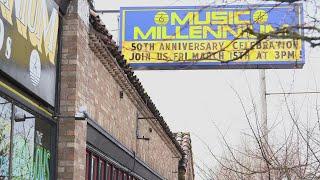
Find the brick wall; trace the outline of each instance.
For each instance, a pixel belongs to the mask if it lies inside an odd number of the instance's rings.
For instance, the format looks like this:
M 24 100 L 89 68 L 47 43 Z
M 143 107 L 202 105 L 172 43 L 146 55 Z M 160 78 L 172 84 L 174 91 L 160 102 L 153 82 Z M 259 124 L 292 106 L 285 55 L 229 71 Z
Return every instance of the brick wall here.
M 78 101 L 77 94 L 79 83 L 79 77 L 76 72 L 79 70 L 79 59 L 84 57 L 84 53 L 81 48 L 84 47 L 88 44 L 86 32 L 79 31 L 79 29 L 85 30 L 84 26 L 77 14 L 77 1 L 71 1 L 71 3 L 67 14 L 63 18 L 62 46 L 61 65 L 61 82 L 60 105 L 60 115 L 63 117 L 70 116 L 74 116 L 77 108 Z M 58 179 L 85 179 L 85 168 L 86 136 L 86 121 L 75 121 L 75 119 L 69 118 L 59 118 L 58 153 L 58 165 L 57 169 L 58 175 Z
M 194 169 L 192 148 L 191 141 L 191 137 L 189 132 L 179 132 L 175 134 L 176 138 L 177 142 L 178 141 L 184 152 L 183 158 L 180 160 L 179 167 L 179 180 L 193 180 L 194 178 Z
M 194 166 L 193 162 L 192 151 L 191 153 L 188 157 L 188 161 L 186 170 L 187 171 L 183 172 L 183 177 L 179 178 L 179 180 L 181 179 L 182 180 L 194 180 L 194 171 L 193 166 Z
M 95 121 L 120 142 L 133 152 L 142 160 L 161 175 L 168 179 L 173 180 L 178 178 L 177 169 L 180 154 L 158 122 L 151 120 L 139 120 L 139 131 L 140 135 L 150 138 L 150 141 L 140 140 L 136 140 L 136 122 L 137 114 L 142 117 L 148 117 L 152 116 L 145 105 L 139 101 L 138 95 L 130 85 L 128 80 L 121 75 L 120 67 L 116 68 L 109 68 L 110 64 L 102 63 L 102 60 L 110 62 L 114 60 L 109 52 L 105 52 L 108 56 L 100 56 L 93 52 L 89 47 L 89 38 L 88 34 L 89 30 L 77 14 L 77 0 L 72 0 L 67 13 L 63 20 L 61 74 L 61 88 L 60 107 L 62 116 L 73 116 L 80 106 L 86 106 L 89 114 Z M 76 121 L 71 118 L 60 118 L 59 125 L 58 166 L 58 179 L 85 179 L 85 160 L 86 138 L 86 121 Z M 124 91 L 124 97 L 120 99 L 120 91 Z
M 78 93 L 80 100 L 80 105 L 86 105 L 89 113 L 95 121 L 129 149 L 136 152 L 137 156 L 160 174 L 168 179 L 177 179 L 177 174 L 172 172 L 178 168 L 178 159 L 173 157 L 178 156 L 177 151 L 162 129 L 157 126 L 153 120 L 139 120 L 139 132 L 140 136 L 144 136 L 150 138 L 150 141 L 140 140 L 136 140 L 136 123 L 137 113 L 141 117 L 150 117 L 150 114 L 146 114 L 142 109 L 133 102 L 132 98 L 128 97 L 133 95 L 126 87 L 122 88 L 111 73 L 107 70 L 100 60 L 92 51 L 87 51 L 91 58 L 80 60 L 79 70 L 77 73 L 81 80 Z M 125 92 L 123 98 L 120 98 L 120 93 L 121 91 Z M 109 56 L 110 59 L 114 57 Z

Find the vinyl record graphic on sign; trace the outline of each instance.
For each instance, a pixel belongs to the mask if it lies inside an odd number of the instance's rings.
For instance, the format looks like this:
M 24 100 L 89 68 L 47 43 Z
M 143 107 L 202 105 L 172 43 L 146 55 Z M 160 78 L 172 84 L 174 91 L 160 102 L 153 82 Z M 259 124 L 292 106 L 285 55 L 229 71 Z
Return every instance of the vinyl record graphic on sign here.
M 268 19 L 268 13 L 266 11 L 262 10 L 258 10 L 254 13 L 253 18 L 254 22 L 256 22 L 262 24 L 266 23 Z
M 169 21 L 169 17 L 167 13 L 165 12 L 159 12 L 155 15 L 154 19 L 155 23 L 159 25 L 166 25 Z
M 35 50 L 34 49 L 31 53 L 30 60 L 29 69 L 30 73 L 30 77 L 33 85 L 36 86 L 38 85 L 40 81 L 41 71 L 41 63 L 39 53 Z

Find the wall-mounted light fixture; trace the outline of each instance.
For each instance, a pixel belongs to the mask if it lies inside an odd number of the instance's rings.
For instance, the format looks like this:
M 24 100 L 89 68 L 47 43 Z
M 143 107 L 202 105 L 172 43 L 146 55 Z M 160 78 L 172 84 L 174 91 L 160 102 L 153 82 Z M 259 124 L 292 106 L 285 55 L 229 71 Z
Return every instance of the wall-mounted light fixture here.
M 72 116 L 68 116 L 54 115 L 53 117 L 54 119 L 63 118 L 69 119 L 82 120 L 86 120 L 88 117 L 87 112 L 87 108 L 85 106 L 81 106 L 80 108 L 79 106 L 79 111 L 74 114 L 76 115 Z
M 32 119 L 36 118 L 33 116 L 27 117 L 24 113 L 20 112 L 16 112 L 18 113 L 15 113 L 14 117 L 14 121 L 17 122 L 23 122 L 28 119 Z

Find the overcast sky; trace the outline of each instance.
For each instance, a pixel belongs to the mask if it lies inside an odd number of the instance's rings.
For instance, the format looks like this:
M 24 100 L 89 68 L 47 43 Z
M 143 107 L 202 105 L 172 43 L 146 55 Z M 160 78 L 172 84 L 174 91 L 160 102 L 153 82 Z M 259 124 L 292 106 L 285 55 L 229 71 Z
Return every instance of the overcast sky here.
M 192 136 L 192 143 L 194 156 L 196 163 L 200 164 L 203 162 L 210 166 L 216 165 L 216 163 L 200 140 L 201 139 L 207 143 L 212 149 L 215 154 L 219 154 L 223 153 L 223 149 L 216 126 L 227 136 L 227 140 L 232 144 L 236 146 L 241 144 L 241 138 L 244 132 L 248 132 L 248 125 L 238 99 L 232 87 L 236 90 L 244 100 L 247 108 L 250 112 L 251 106 L 250 90 L 255 103 L 259 104 L 259 70 L 200 70 L 158 71 L 135 71 L 146 90 L 170 127 L 172 131 L 177 132 L 178 131 L 191 132 Z M 312 49 L 306 46 L 306 63 L 303 69 L 291 70 L 267 70 L 267 92 L 282 92 L 281 85 L 288 92 L 317 91 L 316 82 L 320 83 L 320 64 L 319 60 L 320 56 L 319 49 Z M 208 0 L 109 0 L 95 0 L 95 5 L 97 10 L 106 9 L 117 10 L 121 7 L 142 6 L 170 6 L 174 5 L 178 6 L 218 4 Z M 268 96 L 268 116 L 270 120 L 269 125 L 275 125 L 277 130 L 277 127 L 280 133 L 286 125 L 285 123 L 275 124 L 273 122 L 282 122 L 287 117 L 284 106 L 283 100 L 283 96 L 275 95 L 273 96 Z M 290 96 L 292 104 L 301 113 L 303 118 L 311 113 L 306 110 L 314 108 L 314 100 L 317 99 L 317 95 L 306 94 Z M 119 14 L 104 14 L 102 17 L 107 27 L 115 37 L 115 41 L 118 36 L 118 27 L 117 18 Z M 270 137 L 275 139 L 276 135 Z

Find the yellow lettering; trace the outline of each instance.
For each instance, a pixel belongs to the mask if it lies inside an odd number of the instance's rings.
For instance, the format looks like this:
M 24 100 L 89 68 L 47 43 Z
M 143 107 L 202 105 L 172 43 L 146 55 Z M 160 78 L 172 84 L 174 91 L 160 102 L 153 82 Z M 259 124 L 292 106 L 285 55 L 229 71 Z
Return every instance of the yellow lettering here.
M 225 11 L 220 11 L 216 12 L 212 12 L 212 19 L 211 24 L 227 24 L 228 20 L 228 13 Z
M 260 33 L 265 33 L 266 29 L 265 31 L 265 25 L 261 24 L 263 25 L 260 25 Z
M 41 53 L 45 52 L 45 56 L 49 57 L 49 61 L 53 64 L 55 64 L 55 59 L 57 47 L 57 39 L 59 23 L 59 16 L 56 9 L 52 9 L 50 19 L 49 17 L 47 3 L 45 0 L 10 0 L 6 1 L 0 0 L 0 5 L 2 16 L 13 26 L 12 17 L 13 8 L 14 8 L 18 33 L 24 38 L 31 43 L 31 45 L 37 48 L 37 50 Z
M 156 37 L 157 39 L 161 39 L 162 37 L 162 33 L 161 35 L 162 31 L 162 26 L 158 27 L 156 27 Z
M 241 21 L 240 16 L 245 15 L 250 15 L 250 11 L 238 11 L 234 12 L 234 24 L 250 24 L 250 21 L 248 20 L 242 20 Z
M 15 0 L 15 15 L 17 19 L 17 29 L 20 35 L 21 34 L 26 40 L 27 38 L 27 29 L 26 18 L 27 14 L 28 0 Z
M 271 26 L 273 25 L 266 25 L 265 28 L 265 33 L 273 32 L 274 30 L 275 29 Z
M 46 55 L 49 55 L 49 58 L 50 62 L 54 64 L 57 47 L 57 39 L 59 24 L 59 18 L 58 11 L 55 9 L 53 9 L 51 14 L 49 22 L 48 21 L 48 17 L 45 17 L 44 19 L 43 30 L 44 44 Z
M 139 35 L 141 39 L 144 40 L 148 39 L 151 35 L 152 39 L 154 39 L 156 38 L 156 34 L 157 32 L 156 27 L 152 27 L 144 34 L 140 28 L 138 27 L 134 27 L 134 38 L 135 40 L 139 39 Z
M 182 19 L 180 18 L 176 12 L 172 12 L 171 15 L 171 25 L 176 25 L 176 23 L 180 25 L 185 25 L 188 21 L 189 23 L 189 25 L 193 25 L 194 21 L 193 23 L 193 16 L 194 18 L 193 12 L 188 12 L 186 16 Z
M 229 24 L 234 24 L 234 16 L 233 12 L 229 12 L 228 15 L 229 13 L 228 18 L 228 24 L 231 25 Z
M 204 26 L 203 29 L 203 37 L 205 40 L 208 36 L 208 34 L 210 34 L 214 37 L 217 38 L 221 38 L 222 36 L 222 30 L 221 26 L 218 26 L 216 31 L 214 31 L 211 27 L 207 26 Z
M 188 39 L 188 35 L 181 35 L 181 30 L 182 32 L 181 26 L 177 26 L 176 29 L 176 39 Z
M 210 14 L 211 16 L 210 12 L 206 12 L 205 20 L 204 21 L 200 21 L 199 12 L 195 12 L 194 15 L 194 25 L 207 25 L 205 24 L 209 25 L 210 23 Z
M 238 28 L 238 34 L 243 34 L 242 37 L 247 38 L 255 38 L 257 37 L 252 34 L 247 32 L 243 32 L 247 29 L 253 29 L 253 25 L 239 25 Z M 262 31 L 261 33 L 263 33 Z
M 202 26 L 190 26 L 189 32 L 190 36 L 190 39 L 201 39 L 202 37 Z
M 40 34 L 39 29 L 39 21 L 43 19 L 41 18 L 45 18 L 40 13 L 42 9 L 42 1 L 34 0 L 30 0 L 29 3 L 31 3 L 27 6 L 29 7 L 27 16 L 28 18 L 28 23 L 27 21 L 28 26 L 29 34 L 30 41 L 33 46 L 37 46 L 40 53 L 42 53 L 42 47 L 41 49 L 42 42 L 39 35 Z
M 239 37 L 237 36 L 242 32 L 241 28 L 239 32 L 239 29 L 238 32 L 237 32 L 231 28 L 232 27 L 225 25 L 227 26 L 223 26 L 223 36 L 222 34 L 223 38 L 227 38 L 228 37 L 228 33 L 229 33 L 235 37 Z
M 162 27 L 162 38 L 165 40 L 174 39 L 175 37 L 176 36 L 171 36 L 167 35 L 167 27 Z
M 13 6 L 14 0 L 7 0 L 5 1 L 1 0 L 3 1 L 0 0 L 0 6 L 2 15 L 4 19 L 6 19 L 7 22 L 11 25 L 13 25 L 12 18 Z

